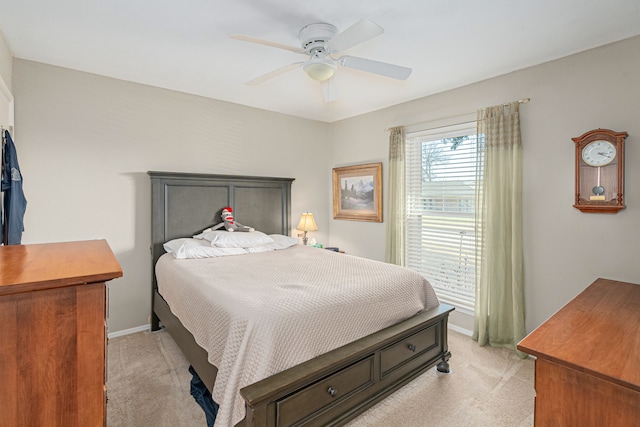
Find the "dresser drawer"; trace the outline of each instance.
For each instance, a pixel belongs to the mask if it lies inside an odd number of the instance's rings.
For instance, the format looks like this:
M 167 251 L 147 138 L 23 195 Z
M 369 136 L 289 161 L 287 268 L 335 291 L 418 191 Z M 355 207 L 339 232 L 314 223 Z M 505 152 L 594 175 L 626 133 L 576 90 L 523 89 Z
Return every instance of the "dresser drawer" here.
M 277 411 L 277 426 L 290 426 L 302 421 L 323 409 L 334 405 L 350 396 L 355 392 L 373 384 L 373 377 L 374 355 L 347 367 L 342 370 L 298 391 L 276 403 Z
M 432 325 L 382 350 L 381 355 L 381 370 L 382 376 L 400 366 L 405 362 L 432 349 L 438 350 L 438 342 L 437 329 L 438 325 Z

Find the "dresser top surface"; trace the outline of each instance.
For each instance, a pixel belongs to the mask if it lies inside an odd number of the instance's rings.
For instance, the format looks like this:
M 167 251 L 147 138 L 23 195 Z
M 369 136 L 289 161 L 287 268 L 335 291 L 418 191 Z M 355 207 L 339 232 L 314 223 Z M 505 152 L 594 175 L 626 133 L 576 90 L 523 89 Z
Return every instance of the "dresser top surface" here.
M 103 282 L 122 276 L 122 269 L 108 244 L 105 240 L 90 240 L 88 241 L 19 245 L 0 246 L 0 295 L 20 292 L 87 283 Z
M 636 284 L 605 279 L 598 279 L 545 322 L 523 339 L 518 345 L 519 349 L 532 355 L 559 363 L 581 371 L 587 371 L 597 376 L 608 379 L 625 386 L 640 389 L 640 285 Z

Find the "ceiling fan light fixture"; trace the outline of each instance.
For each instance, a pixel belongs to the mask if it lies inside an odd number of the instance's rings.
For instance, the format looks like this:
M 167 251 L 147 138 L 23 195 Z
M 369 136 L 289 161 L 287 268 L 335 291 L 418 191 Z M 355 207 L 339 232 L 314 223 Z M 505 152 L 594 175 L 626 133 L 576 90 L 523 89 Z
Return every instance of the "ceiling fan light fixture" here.
M 407 79 L 412 72 L 411 68 L 404 67 L 374 60 L 346 55 L 336 57 L 339 53 L 365 42 L 384 33 L 383 28 L 368 19 L 364 18 L 341 32 L 333 25 L 326 23 L 313 23 L 305 26 L 300 30 L 299 37 L 301 44 L 300 48 L 238 34 L 231 37 L 236 39 L 286 50 L 296 53 L 308 55 L 307 60 L 293 63 L 275 70 L 246 82 L 247 85 L 255 85 L 280 75 L 295 68 L 302 68 L 310 78 L 320 83 L 326 102 L 337 100 L 334 75 L 337 71 L 338 65 L 345 68 L 349 68 L 382 76 L 402 80 Z
M 336 65 L 330 60 L 323 58 L 313 58 L 305 63 L 303 66 L 304 70 L 310 78 L 319 81 L 324 81 L 330 79 L 334 74 L 336 70 Z

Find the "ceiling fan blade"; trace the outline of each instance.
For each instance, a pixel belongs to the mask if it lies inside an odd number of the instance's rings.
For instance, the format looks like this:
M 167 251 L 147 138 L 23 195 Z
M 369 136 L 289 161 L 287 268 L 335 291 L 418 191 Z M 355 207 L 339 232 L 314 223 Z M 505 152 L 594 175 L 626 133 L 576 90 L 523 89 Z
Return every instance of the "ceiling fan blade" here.
M 279 68 L 268 73 L 258 77 L 245 83 L 247 85 L 256 85 L 276 77 L 294 69 L 302 66 L 303 62 L 296 62 L 283 67 Z
M 292 52 L 305 54 L 306 52 L 300 47 L 295 47 L 266 40 L 246 35 L 238 34 L 230 36 L 233 39 L 260 44 L 277 48 L 292 51 Z
M 338 59 L 339 64 L 345 67 L 376 74 L 400 80 L 404 80 L 408 78 L 413 69 L 405 67 L 391 64 L 368 59 L 351 56 L 343 56 Z
M 339 98 L 339 92 L 335 80 L 335 76 L 327 80 L 321 82 L 321 86 L 324 98 L 327 103 L 335 101 Z
M 366 18 L 359 21 L 350 27 L 333 37 L 326 45 L 327 50 L 333 53 L 340 52 L 348 49 L 377 36 L 384 32 L 383 28 Z

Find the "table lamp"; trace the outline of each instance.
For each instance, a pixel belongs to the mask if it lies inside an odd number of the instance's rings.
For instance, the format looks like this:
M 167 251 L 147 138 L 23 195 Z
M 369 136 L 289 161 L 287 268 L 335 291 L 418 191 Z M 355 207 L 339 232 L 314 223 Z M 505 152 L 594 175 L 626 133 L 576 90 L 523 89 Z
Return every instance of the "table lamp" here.
M 317 231 L 318 227 L 315 221 L 313 213 L 308 213 L 304 212 L 306 213 L 302 213 L 301 217 L 296 229 L 304 232 L 303 239 L 303 244 L 306 245 L 308 241 L 307 234 L 308 231 Z

